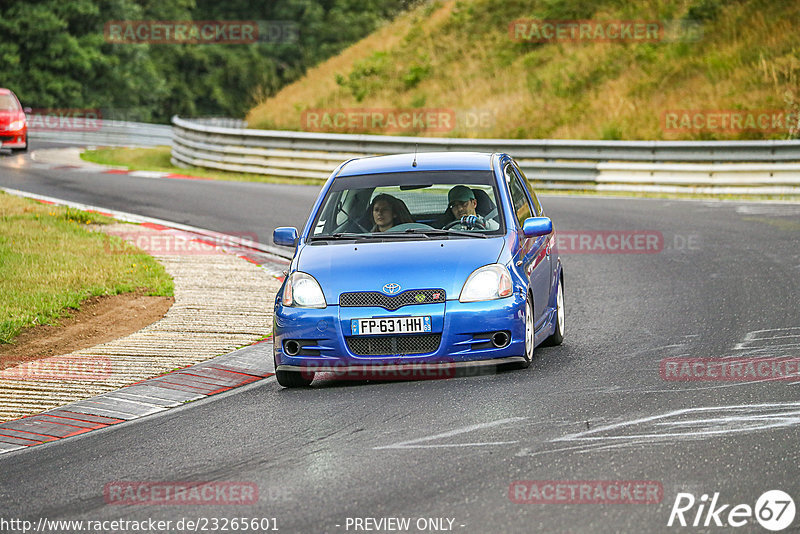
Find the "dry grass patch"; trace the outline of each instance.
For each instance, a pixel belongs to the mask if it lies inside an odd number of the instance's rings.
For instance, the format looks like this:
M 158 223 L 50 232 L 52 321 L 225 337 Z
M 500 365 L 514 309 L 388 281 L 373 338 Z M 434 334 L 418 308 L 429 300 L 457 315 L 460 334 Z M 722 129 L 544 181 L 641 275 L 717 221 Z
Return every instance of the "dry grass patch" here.
M 423 4 L 311 71 L 303 78 L 253 109 L 248 118 L 251 127 L 302 130 L 301 115 L 306 108 L 451 108 L 462 114 L 477 110 L 491 112 L 493 123 L 476 127 L 461 123 L 446 135 L 456 137 L 617 139 L 700 139 L 781 138 L 797 136 L 797 132 L 664 132 L 662 116 L 666 110 L 800 110 L 800 33 L 792 26 L 800 17 L 800 3 L 751 0 L 728 2 L 721 0 L 656 1 L 632 4 L 611 0 L 580 2 L 564 0 L 535 0 L 529 3 L 498 0 L 462 0 Z M 507 33 L 510 21 L 524 19 L 662 20 L 701 25 L 702 38 L 648 43 L 595 42 L 515 43 Z M 412 135 L 443 135 L 439 132 L 408 132 Z

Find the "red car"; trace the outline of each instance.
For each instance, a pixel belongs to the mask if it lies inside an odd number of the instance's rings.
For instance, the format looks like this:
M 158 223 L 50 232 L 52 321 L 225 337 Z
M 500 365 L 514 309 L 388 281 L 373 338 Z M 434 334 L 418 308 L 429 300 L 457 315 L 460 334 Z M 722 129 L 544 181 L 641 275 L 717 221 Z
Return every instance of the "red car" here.
M 27 134 L 27 121 L 25 112 L 15 94 L 9 89 L 0 88 L 0 148 L 9 148 L 13 151 L 25 152 L 28 147 Z

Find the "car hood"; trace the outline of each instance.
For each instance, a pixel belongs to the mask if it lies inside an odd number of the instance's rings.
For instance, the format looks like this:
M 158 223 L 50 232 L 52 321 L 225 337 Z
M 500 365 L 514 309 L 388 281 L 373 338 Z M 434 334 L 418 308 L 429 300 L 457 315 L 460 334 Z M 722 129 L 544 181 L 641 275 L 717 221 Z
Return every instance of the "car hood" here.
M 321 285 L 328 304 L 338 304 L 340 293 L 355 291 L 381 291 L 384 285 L 394 283 L 400 286 L 399 292 L 411 289 L 438 288 L 444 289 L 448 299 L 457 298 L 466 279 L 477 267 L 496 262 L 504 245 L 504 236 L 484 239 L 474 238 L 420 241 L 397 241 L 378 243 L 361 243 L 314 245 L 305 245 L 301 250 L 298 257 L 297 269 L 313 275 Z

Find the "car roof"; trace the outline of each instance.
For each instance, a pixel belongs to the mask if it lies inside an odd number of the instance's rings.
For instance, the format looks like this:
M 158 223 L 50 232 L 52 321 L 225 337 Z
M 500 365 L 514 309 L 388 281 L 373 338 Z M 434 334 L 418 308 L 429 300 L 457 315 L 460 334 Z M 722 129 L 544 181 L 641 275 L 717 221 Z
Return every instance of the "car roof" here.
M 340 170 L 336 177 L 383 173 L 445 170 L 492 170 L 492 154 L 473 152 L 418 152 L 416 156 L 416 166 L 412 165 L 415 155 L 411 153 L 360 158 L 348 161 Z
M 0 88 L 0 94 L 14 94 L 8 89 L 4 88 Z

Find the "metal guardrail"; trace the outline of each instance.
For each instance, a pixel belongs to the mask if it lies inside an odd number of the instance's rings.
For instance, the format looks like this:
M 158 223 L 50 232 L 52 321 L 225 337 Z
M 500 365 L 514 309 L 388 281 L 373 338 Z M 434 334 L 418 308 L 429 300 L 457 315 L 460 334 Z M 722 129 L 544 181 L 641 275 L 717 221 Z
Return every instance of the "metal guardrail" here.
M 75 143 L 106 146 L 149 146 L 171 145 L 173 129 L 168 125 L 164 125 L 103 119 L 97 119 L 93 122 L 61 126 L 57 123 L 48 128 L 41 127 L 29 128 L 29 137 L 34 140 L 63 143 Z
M 240 119 L 221 117 L 207 117 L 205 118 L 198 118 L 192 119 L 192 123 L 206 126 L 226 128 L 243 129 L 247 128 L 247 121 Z
M 237 127 L 221 127 L 207 121 L 186 120 L 175 116 L 172 162 L 178 165 L 287 177 L 326 179 L 335 166 L 349 158 L 369 155 L 435 151 L 454 151 L 507 152 L 516 158 L 528 178 L 545 188 L 644 191 L 693 192 L 759 194 L 800 194 L 800 140 L 736 141 L 621 141 L 469 139 L 333 134 L 245 129 Z

